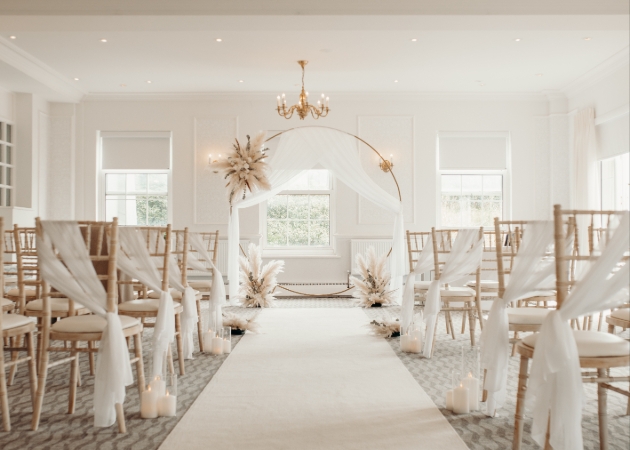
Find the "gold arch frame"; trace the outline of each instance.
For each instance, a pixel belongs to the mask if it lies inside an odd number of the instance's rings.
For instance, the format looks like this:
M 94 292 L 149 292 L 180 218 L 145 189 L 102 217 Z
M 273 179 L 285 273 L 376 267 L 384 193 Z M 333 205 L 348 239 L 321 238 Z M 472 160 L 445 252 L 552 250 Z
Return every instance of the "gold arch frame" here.
M 307 128 L 322 128 L 329 129 L 340 132 L 346 135 L 350 136 L 363 143 L 373 151 L 380 158 L 382 162 L 386 161 L 380 153 L 371 145 L 363 139 L 351 133 L 331 127 L 316 125 L 309 125 L 311 126 L 296 127 L 281 131 L 266 139 L 265 142 L 266 143 L 285 133 L 298 129 Z M 341 291 L 327 294 L 318 294 L 312 295 L 289 289 L 278 283 L 276 288 L 280 288 L 292 293 L 303 295 L 309 295 L 313 297 L 327 297 L 341 294 L 353 288 L 351 287 Z M 402 198 L 400 187 L 391 167 L 390 168 L 389 173 L 390 173 L 396 186 L 400 202 Z M 387 256 L 388 258 L 392 251 L 391 247 Z M 240 251 L 243 251 L 242 246 Z

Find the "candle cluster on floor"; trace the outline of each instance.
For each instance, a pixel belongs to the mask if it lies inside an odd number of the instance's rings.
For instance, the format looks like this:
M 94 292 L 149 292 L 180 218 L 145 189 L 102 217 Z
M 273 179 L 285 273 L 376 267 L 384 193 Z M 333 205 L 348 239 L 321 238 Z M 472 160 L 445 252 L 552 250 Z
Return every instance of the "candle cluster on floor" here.
M 229 354 L 232 348 L 231 335 L 231 327 L 224 327 L 219 330 L 209 330 L 203 335 L 204 353 L 208 353 L 215 355 Z
M 172 417 L 176 416 L 177 406 L 177 397 L 176 386 L 177 374 L 168 375 L 169 379 L 168 385 L 161 375 L 155 375 L 145 390 L 141 395 L 141 402 L 140 409 L 142 418 L 147 419 L 162 417 Z
M 453 411 L 456 414 L 466 414 L 480 409 L 479 405 L 480 401 L 479 397 L 480 383 L 478 378 L 479 366 L 479 348 L 473 348 L 466 356 L 462 347 L 462 358 L 461 371 L 456 370 L 452 372 L 452 388 L 446 392 L 446 409 Z M 467 370 L 464 370 L 466 366 Z
M 421 328 L 412 325 L 406 330 L 401 330 L 400 343 L 401 351 L 409 353 L 421 353 L 423 346 L 423 334 Z

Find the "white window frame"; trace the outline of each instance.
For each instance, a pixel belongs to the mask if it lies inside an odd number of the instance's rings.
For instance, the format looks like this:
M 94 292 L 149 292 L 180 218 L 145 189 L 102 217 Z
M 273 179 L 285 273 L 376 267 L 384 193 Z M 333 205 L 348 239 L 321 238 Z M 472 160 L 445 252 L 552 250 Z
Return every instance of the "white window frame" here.
M 0 206 L 10 208 L 15 207 L 15 202 L 16 196 L 15 192 L 16 188 L 16 164 L 17 160 L 16 149 L 16 129 L 15 124 L 11 121 L 0 118 L 2 130 L 1 131 L 0 146 L 3 146 L 2 162 L 0 162 L 0 170 L 2 170 L 2 183 L 0 183 L 0 189 L 2 189 L 2 195 L 0 199 Z M 8 165 L 6 158 L 6 148 L 9 147 L 12 149 L 11 156 L 11 163 Z M 7 185 L 6 168 L 11 168 L 11 183 Z M 11 143 L 7 139 L 7 126 L 11 126 Z M 6 193 L 8 189 L 10 192 L 10 205 L 7 205 L 6 198 L 7 198 Z
M 98 181 L 97 196 L 98 214 L 99 220 L 106 221 L 106 174 L 112 173 L 123 174 L 150 174 L 152 173 L 167 174 L 167 223 L 173 223 L 173 206 L 172 171 L 173 163 L 172 140 L 172 132 L 105 132 L 97 131 L 97 149 Z M 103 138 L 121 138 L 136 137 L 141 138 L 145 137 L 154 138 L 169 138 L 170 156 L 169 170 L 163 169 L 102 169 L 102 160 Z
M 436 180 L 436 228 L 441 229 L 449 228 L 456 229 L 458 227 L 444 227 L 441 220 L 442 218 L 441 210 L 442 198 L 442 175 L 502 175 L 502 186 L 503 190 L 502 201 L 502 216 L 501 220 L 511 220 L 512 215 L 511 198 L 511 145 L 509 132 L 438 132 L 436 138 L 436 171 L 437 175 Z M 465 138 L 506 138 L 506 168 L 498 170 L 496 169 L 473 169 L 469 170 L 461 169 L 441 169 L 439 147 L 440 138 L 450 138 L 448 137 Z
M 276 258 L 276 257 L 291 258 L 338 258 L 336 240 L 336 180 L 329 171 L 330 177 L 330 190 L 286 190 L 280 191 L 277 195 L 329 195 L 329 201 L 330 245 L 318 247 L 312 246 L 290 246 L 280 247 L 267 245 L 267 201 L 261 202 L 259 209 L 259 221 L 261 233 L 261 245 L 263 252 L 263 257 Z
M 605 205 L 606 203 L 604 197 L 604 183 L 605 185 L 604 176 L 604 164 L 612 160 L 619 159 L 625 155 L 628 155 L 628 153 L 622 153 L 617 155 L 602 159 L 598 161 L 599 169 L 600 193 L 600 204 L 603 210 L 611 209 L 616 210 L 620 209 L 620 205 L 616 204 L 611 208 Z M 616 191 L 619 186 L 617 182 L 619 181 L 623 182 L 623 180 L 617 180 L 616 177 L 618 173 L 617 168 L 618 161 L 614 161 L 614 176 L 615 180 L 613 188 L 615 200 L 619 199 L 619 192 Z M 621 183 L 622 189 L 626 189 L 625 195 L 628 195 L 627 190 L 630 186 L 624 186 Z

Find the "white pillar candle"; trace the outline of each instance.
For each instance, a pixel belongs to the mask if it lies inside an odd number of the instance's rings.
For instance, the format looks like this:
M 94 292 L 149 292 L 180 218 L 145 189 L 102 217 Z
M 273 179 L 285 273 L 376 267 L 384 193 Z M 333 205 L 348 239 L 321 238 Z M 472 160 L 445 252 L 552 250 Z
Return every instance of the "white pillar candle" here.
M 149 386 L 156 394 L 158 398 L 165 395 L 166 384 L 164 380 L 162 380 L 160 375 L 156 375 L 152 381 L 150 382 Z
M 213 355 L 219 355 L 223 354 L 223 339 L 219 337 L 214 337 L 212 340 L 212 344 L 211 346 Z
M 409 350 L 409 336 L 405 334 L 400 337 L 400 347 L 402 352 L 408 352 Z
M 168 389 L 165 395 L 158 399 L 158 412 L 159 416 L 166 417 L 172 417 L 176 415 L 176 396 L 169 394 Z
M 410 352 L 415 353 L 421 353 L 422 349 L 422 344 L 421 340 L 416 337 L 413 337 L 410 341 Z
M 469 405 L 469 391 L 467 387 L 460 383 L 460 386 L 453 390 L 453 410 L 455 414 L 466 414 L 470 412 Z
M 453 409 L 453 390 L 451 389 L 446 392 L 446 409 L 452 411 Z
M 468 388 L 469 392 L 469 407 L 470 411 L 474 411 L 479 410 L 479 380 L 473 377 L 470 371 L 467 376 L 462 379 L 462 385 Z
M 157 403 L 158 397 L 157 392 L 153 391 L 149 385 L 147 389 L 141 394 L 141 400 L 140 411 L 142 419 L 158 418 L 158 413 Z
M 413 331 L 412 334 L 413 339 L 419 343 L 419 348 L 422 348 L 422 342 L 423 340 L 422 331 L 418 329 L 417 329 Z
M 214 334 L 211 329 L 209 331 L 203 334 L 204 353 L 211 353 L 212 349 L 212 341 Z
M 231 351 L 231 340 L 225 339 L 223 341 L 223 353 L 229 354 Z

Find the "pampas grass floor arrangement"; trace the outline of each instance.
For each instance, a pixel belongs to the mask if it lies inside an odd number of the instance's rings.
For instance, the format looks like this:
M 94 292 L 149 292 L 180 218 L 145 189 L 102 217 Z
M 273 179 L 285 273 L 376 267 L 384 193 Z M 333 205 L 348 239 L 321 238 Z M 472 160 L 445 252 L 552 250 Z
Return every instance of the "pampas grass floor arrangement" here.
M 354 284 L 355 288 L 353 295 L 357 300 L 356 305 L 367 308 L 374 306 L 385 306 L 393 304 L 394 299 L 393 292 L 387 290 L 391 277 L 389 273 L 385 268 L 386 264 L 387 254 L 377 257 L 373 246 L 367 248 L 367 253 L 365 258 L 360 254 L 356 254 L 356 263 L 359 273 L 362 279 L 355 277 L 350 277 L 351 282 Z
M 370 322 L 369 326 L 371 329 L 373 334 L 377 336 L 387 338 L 396 337 L 400 336 L 401 326 L 399 319 L 385 318 L 379 318 L 381 319 L 376 319 Z
M 284 261 L 271 261 L 263 267 L 261 251 L 260 247 L 250 242 L 248 249 L 248 258 L 240 257 L 239 261 L 240 265 L 240 279 L 241 283 L 237 299 L 241 301 L 241 306 L 249 308 L 258 307 L 272 307 L 275 299 L 273 292 L 277 285 L 277 275 L 283 271 Z
M 231 327 L 233 334 L 243 334 L 247 331 L 257 333 L 259 329 L 259 324 L 255 322 L 255 318 L 250 319 L 231 313 L 224 313 L 223 316 L 223 326 L 227 326 Z M 233 333 L 236 329 L 238 333 Z

